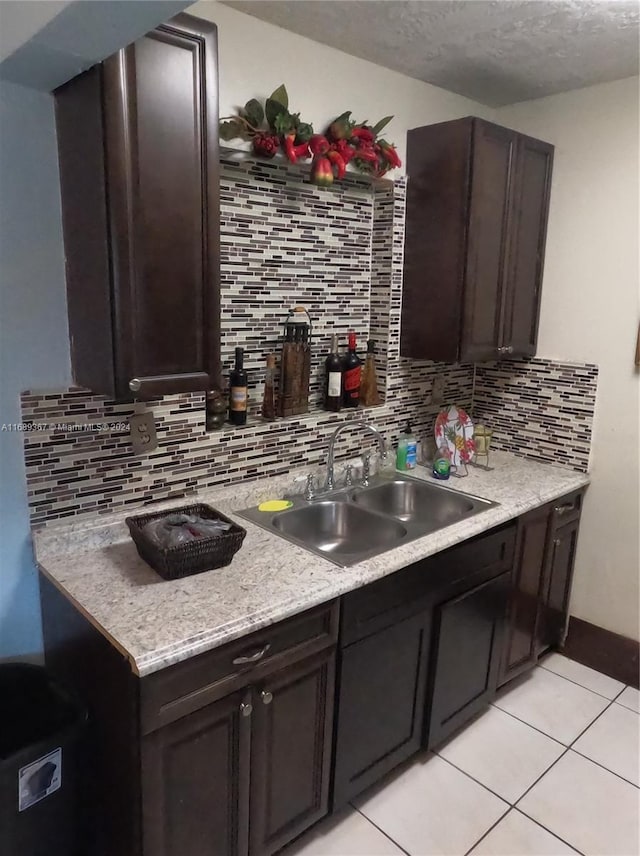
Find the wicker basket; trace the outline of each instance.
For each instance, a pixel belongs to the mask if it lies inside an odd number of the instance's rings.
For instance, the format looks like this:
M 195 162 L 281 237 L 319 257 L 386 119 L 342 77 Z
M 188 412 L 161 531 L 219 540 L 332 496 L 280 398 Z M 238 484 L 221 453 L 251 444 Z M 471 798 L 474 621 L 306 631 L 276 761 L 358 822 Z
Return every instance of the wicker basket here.
M 195 504 L 189 506 L 154 512 L 143 515 L 126 518 L 126 522 L 139 554 L 159 575 L 168 580 L 180 578 L 229 565 L 235 553 L 239 550 L 246 535 L 247 531 L 221 513 L 205 504 Z M 162 548 L 154 544 L 143 531 L 143 527 L 149 522 L 175 513 L 197 514 L 204 518 L 211 519 L 216 518 L 232 524 L 232 528 L 221 535 L 201 538 L 169 548 Z

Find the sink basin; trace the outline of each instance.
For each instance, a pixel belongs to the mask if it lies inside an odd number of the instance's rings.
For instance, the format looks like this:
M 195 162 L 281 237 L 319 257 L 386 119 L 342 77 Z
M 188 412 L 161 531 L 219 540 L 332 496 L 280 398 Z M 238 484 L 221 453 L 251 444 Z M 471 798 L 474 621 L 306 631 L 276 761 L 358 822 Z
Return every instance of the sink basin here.
M 361 507 L 383 513 L 406 522 L 423 523 L 431 528 L 440 528 L 456 522 L 477 510 L 478 500 L 458 493 L 415 480 L 411 481 L 399 479 L 361 490 L 354 495 L 353 500 Z
M 283 535 L 340 563 L 344 560 L 359 561 L 366 556 L 377 554 L 398 544 L 407 534 L 407 530 L 399 521 L 375 514 L 357 505 L 342 501 L 321 501 L 308 506 L 281 513 L 273 518 L 272 527 Z
M 260 512 L 256 507 L 236 512 L 242 517 L 343 567 L 350 566 L 495 506 L 494 502 L 398 474 L 391 481 L 376 476 L 368 487 L 346 487 L 310 501 L 294 496 L 294 508 L 275 513 Z

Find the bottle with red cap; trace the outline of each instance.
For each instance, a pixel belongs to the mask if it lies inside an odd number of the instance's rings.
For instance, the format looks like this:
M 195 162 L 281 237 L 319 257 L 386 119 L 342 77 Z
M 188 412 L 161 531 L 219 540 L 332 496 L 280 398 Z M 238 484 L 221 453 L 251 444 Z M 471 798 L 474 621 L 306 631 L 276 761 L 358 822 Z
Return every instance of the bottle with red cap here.
M 355 331 L 350 330 L 348 336 L 348 352 L 344 360 L 343 377 L 343 406 L 353 408 L 359 406 L 362 368 L 362 362 L 358 356 L 356 350 L 356 336 Z

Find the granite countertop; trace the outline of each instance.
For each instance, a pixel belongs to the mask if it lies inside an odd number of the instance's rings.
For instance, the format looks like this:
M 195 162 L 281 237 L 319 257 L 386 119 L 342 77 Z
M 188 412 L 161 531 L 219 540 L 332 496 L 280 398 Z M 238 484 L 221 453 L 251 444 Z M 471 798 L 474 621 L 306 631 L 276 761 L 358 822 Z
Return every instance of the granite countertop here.
M 46 527 L 33 533 L 34 549 L 39 568 L 98 629 L 129 659 L 133 673 L 144 676 L 223 644 L 343 594 L 490 529 L 588 483 L 589 476 L 562 468 L 533 462 L 498 451 L 492 455 L 492 471 L 471 468 L 468 478 L 448 480 L 446 486 L 500 503 L 482 513 L 347 568 L 340 567 L 237 516 L 233 513 L 291 490 L 295 474 L 205 491 L 187 500 L 207 502 L 239 522 L 248 531 L 244 544 L 228 567 L 174 581 L 163 581 L 138 555 L 123 518 L 142 509 Z M 175 499 L 153 506 L 153 510 L 185 504 Z M 432 481 L 428 471 L 419 467 L 412 474 Z

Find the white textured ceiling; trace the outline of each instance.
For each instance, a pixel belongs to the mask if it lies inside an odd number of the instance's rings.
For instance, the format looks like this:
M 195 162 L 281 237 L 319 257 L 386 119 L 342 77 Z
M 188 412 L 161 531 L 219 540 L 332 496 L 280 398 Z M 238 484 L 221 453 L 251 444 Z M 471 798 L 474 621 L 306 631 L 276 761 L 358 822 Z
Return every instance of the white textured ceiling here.
M 356 56 L 495 107 L 639 74 L 639 3 L 622 0 L 595 3 L 590 0 L 526 0 L 454 0 L 347 0 L 222 0 L 228 6 Z

